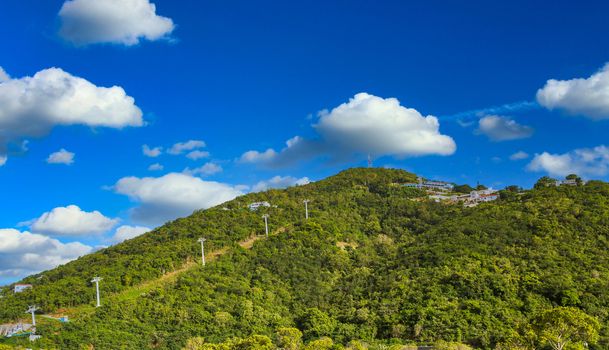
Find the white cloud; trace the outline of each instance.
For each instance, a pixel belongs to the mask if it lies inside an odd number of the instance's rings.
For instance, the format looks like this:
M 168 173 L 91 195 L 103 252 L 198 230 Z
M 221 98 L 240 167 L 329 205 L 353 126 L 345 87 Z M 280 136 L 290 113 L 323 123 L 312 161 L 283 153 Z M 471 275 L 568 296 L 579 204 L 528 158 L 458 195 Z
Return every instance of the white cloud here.
M 423 116 L 416 110 L 402 106 L 396 98 L 383 98 L 365 93 L 359 93 L 348 101 L 328 112 L 321 112 L 319 123 L 313 126 L 322 136 L 328 144 L 348 152 L 371 154 L 375 156 L 391 155 L 398 156 L 418 156 L 434 154 L 443 155 L 452 155 L 456 149 L 455 141 L 450 137 L 439 133 L 439 123 L 437 118 L 433 116 Z
M 130 239 L 134 238 L 152 230 L 148 227 L 140 226 L 136 226 L 122 225 L 116 229 L 115 234 L 112 236 L 111 241 L 116 244 L 124 241 Z
M 74 163 L 74 159 L 75 155 L 73 152 L 70 152 L 62 148 L 58 151 L 51 154 L 50 154 L 46 160 L 47 163 L 52 164 L 63 164 L 70 165 Z
M 157 147 L 151 148 L 147 145 L 146 144 L 142 146 L 142 151 L 145 156 L 153 158 L 158 157 L 162 152 L 162 147 Z
M 233 199 L 243 193 L 229 184 L 208 181 L 204 181 L 199 178 L 187 174 L 175 173 L 170 173 L 160 177 L 123 177 L 113 187 L 115 192 L 126 195 L 133 200 L 140 203 L 140 206 L 133 209 L 132 216 L 134 220 L 145 223 L 156 224 L 190 214 L 197 209 L 205 209 Z
M 0 65 L 0 83 L 10 80 L 10 76 L 6 72 Z
M 63 5 L 59 13 L 61 24 L 59 35 L 64 39 L 77 45 L 85 45 L 97 43 L 114 43 L 129 46 L 138 44 L 142 38 L 151 41 L 167 38 L 175 28 L 173 21 L 169 18 L 156 15 L 156 6 L 147 0 L 67 0 Z
M 186 168 L 184 171 L 184 173 L 192 175 L 212 175 L 223 171 L 223 170 L 221 166 L 217 164 L 212 162 L 207 162 L 209 163 L 206 163 L 202 166 L 194 169 Z
M 164 169 L 164 166 L 162 164 L 158 163 L 154 163 L 148 167 L 148 170 L 153 171 L 160 171 Z
M 587 148 L 577 149 L 567 153 L 561 154 L 552 154 L 545 152 L 536 155 L 529 164 L 527 169 L 531 171 L 541 171 L 546 172 L 552 176 L 565 176 L 574 173 L 583 176 L 606 176 L 609 172 L 609 148 L 603 145 L 592 148 Z
M 240 162 L 247 163 L 263 163 L 272 161 L 277 155 L 277 152 L 270 148 L 263 152 L 260 152 L 253 150 L 248 151 L 242 154 L 242 155 L 239 159 Z
M 518 151 L 510 156 L 509 159 L 513 161 L 521 160 L 526 159 L 529 157 L 529 154 L 523 151 Z
M 122 87 L 114 86 L 109 88 L 99 87 L 84 79 L 73 76 L 58 68 L 51 68 L 40 71 L 33 76 L 10 80 L 0 83 L 0 156 L 6 156 L 8 144 L 20 144 L 24 138 L 45 136 L 56 126 L 81 125 L 93 127 L 100 127 L 121 128 L 129 126 L 143 126 L 142 112 L 134 103 L 134 99 L 126 94 Z
M 310 183 L 309 177 L 296 178 L 291 176 L 286 176 L 284 177 L 280 176 L 276 176 L 266 181 L 261 181 L 255 184 L 252 188 L 252 192 L 258 192 L 265 191 L 272 188 L 285 188 L 293 186 L 304 185 Z
M 529 126 L 519 124 L 508 117 L 495 115 L 482 117 L 479 121 L 479 126 L 475 133 L 486 135 L 491 141 L 503 141 L 527 138 L 533 135 L 534 129 Z
M 440 134 L 438 118 L 431 116 L 424 116 L 414 109 L 403 107 L 396 98 L 383 98 L 360 92 L 348 101 L 329 111 L 325 110 L 319 112 L 319 122 L 313 126 L 318 134 L 318 140 L 308 140 L 298 136 L 286 141 L 286 147 L 279 152 L 269 148 L 265 152 L 251 151 L 245 152 L 239 160 L 245 163 L 259 163 L 269 165 L 282 165 L 300 159 L 326 155 L 336 159 L 342 159 L 359 154 L 370 154 L 375 157 L 388 156 L 402 157 L 432 155 L 452 155 L 457 148 L 453 138 Z
M 57 207 L 48 212 L 43 213 L 40 217 L 29 222 L 30 229 L 35 232 L 59 236 L 77 236 L 102 233 L 108 231 L 118 223 L 119 219 L 111 219 L 105 216 L 98 211 L 87 212 L 82 210 L 77 205 L 70 205 L 66 207 Z
M 568 80 L 559 80 L 551 79 L 546 82 L 545 86 L 537 91 L 537 100 L 539 104 L 551 110 L 557 109 L 563 110 L 569 114 L 584 116 L 596 120 L 609 119 L 609 64 L 606 64 L 600 71 L 587 78 L 580 78 Z
M 202 158 L 206 158 L 209 157 L 210 153 L 206 151 L 194 150 L 196 151 L 192 151 L 187 154 L 186 157 L 193 160 L 197 160 Z
M 2 166 L 6 164 L 7 158 L 5 155 L 0 154 L 0 166 Z
M 190 151 L 195 149 L 202 148 L 206 146 L 205 142 L 200 140 L 191 140 L 184 142 L 180 142 L 173 145 L 167 152 L 168 153 L 173 155 L 177 155 L 181 154 L 185 151 Z
M 24 233 L 14 229 L 0 229 L 0 277 L 23 277 L 64 264 L 81 256 L 89 253 L 93 250 L 91 247 L 78 242 L 66 243 L 38 234 L 34 234 L 26 231 Z

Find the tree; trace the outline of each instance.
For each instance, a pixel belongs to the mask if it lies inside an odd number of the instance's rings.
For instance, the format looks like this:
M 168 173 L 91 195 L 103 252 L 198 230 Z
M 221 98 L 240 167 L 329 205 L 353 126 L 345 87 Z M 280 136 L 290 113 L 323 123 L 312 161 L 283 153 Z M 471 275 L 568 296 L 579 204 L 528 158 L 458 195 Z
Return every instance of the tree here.
M 306 339 L 309 339 L 319 337 L 328 336 L 332 335 L 337 323 L 334 319 L 324 312 L 316 308 L 309 308 L 306 313 L 303 320 L 302 325 Z
M 574 307 L 556 307 L 545 311 L 535 319 L 533 326 L 539 337 L 542 343 L 550 345 L 555 350 L 562 350 L 569 344 L 595 343 L 599 337 L 600 324 L 597 319 Z
M 556 180 L 547 176 L 544 176 L 538 180 L 534 186 L 536 189 L 542 188 L 555 185 L 556 184 Z
M 254 335 L 237 342 L 232 347 L 232 349 L 237 350 L 271 350 L 274 348 L 271 339 L 265 336 L 261 335 Z
M 301 348 L 302 344 L 302 332 L 295 328 L 279 328 L 276 333 L 276 342 L 278 347 L 285 350 L 296 350 Z
M 307 350 L 327 350 L 332 349 L 334 343 L 331 338 L 326 337 L 322 337 L 322 338 L 312 341 L 304 348 Z
M 453 190 L 454 192 L 468 194 L 474 190 L 474 188 L 467 184 L 462 184 L 464 185 L 458 185 L 454 186 Z
M 522 191 L 522 188 L 516 185 L 510 185 L 505 188 L 506 191 L 517 193 Z
M 570 174 L 566 176 L 567 181 L 568 180 L 575 180 L 577 184 L 577 185 L 581 185 L 583 182 L 581 178 L 576 174 Z
M 188 339 L 186 346 L 182 349 L 185 350 L 198 350 L 202 348 L 205 343 L 205 341 L 203 337 L 196 337 Z

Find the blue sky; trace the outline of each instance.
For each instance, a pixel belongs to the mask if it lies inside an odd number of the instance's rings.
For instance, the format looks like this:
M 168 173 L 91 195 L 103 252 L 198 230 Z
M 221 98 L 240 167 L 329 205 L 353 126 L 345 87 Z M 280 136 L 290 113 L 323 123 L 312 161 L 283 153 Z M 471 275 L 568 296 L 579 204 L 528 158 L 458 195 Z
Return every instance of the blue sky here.
M 351 166 L 365 166 L 367 153 L 373 154 L 375 166 L 398 167 L 436 179 L 473 184 L 479 182 L 498 187 L 513 184 L 529 187 L 544 174 L 560 177 L 575 171 L 587 178 L 608 179 L 609 151 L 606 147 L 609 123 L 609 27 L 605 24 L 609 5 L 600 1 L 500 2 L 309 1 L 304 3 L 267 1 L 72 0 L 9 0 L 0 4 L 0 164 L 0 189 L 3 201 L 0 220 L 0 285 L 142 232 L 169 219 L 244 193 L 321 179 Z M 161 147 L 158 157 L 145 156 L 142 146 Z M 179 142 L 187 149 L 176 155 L 167 152 Z

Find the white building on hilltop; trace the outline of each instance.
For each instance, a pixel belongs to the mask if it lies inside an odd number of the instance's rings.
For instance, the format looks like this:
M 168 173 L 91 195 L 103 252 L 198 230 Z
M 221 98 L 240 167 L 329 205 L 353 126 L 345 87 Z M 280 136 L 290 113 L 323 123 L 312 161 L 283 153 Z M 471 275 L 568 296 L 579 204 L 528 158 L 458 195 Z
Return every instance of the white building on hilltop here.
M 15 284 L 14 287 L 14 293 L 20 293 L 28 289 L 32 289 L 30 288 L 34 287 L 30 284 Z
M 429 191 L 452 192 L 454 188 L 453 184 L 441 181 L 424 181 L 421 177 L 417 178 L 417 183 L 409 183 L 403 184 L 403 186 L 421 189 L 425 189 Z
M 264 201 L 262 202 L 256 202 L 249 204 L 249 210 L 254 211 L 258 210 L 261 207 L 269 207 L 271 206 L 269 202 Z
M 566 179 L 564 180 L 558 180 L 555 182 L 555 186 L 557 187 L 565 185 L 568 186 L 577 186 L 578 184 L 577 180 L 575 179 Z

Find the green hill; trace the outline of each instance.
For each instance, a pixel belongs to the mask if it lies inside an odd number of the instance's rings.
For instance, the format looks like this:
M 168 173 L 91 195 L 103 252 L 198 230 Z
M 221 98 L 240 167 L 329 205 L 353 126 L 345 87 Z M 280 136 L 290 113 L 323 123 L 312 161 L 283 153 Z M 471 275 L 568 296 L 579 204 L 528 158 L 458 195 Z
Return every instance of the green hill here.
M 542 187 L 521 193 L 503 192 L 500 200 L 470 208 L 421 199 L 421 191 L 393 184 L 415 181 L 416 175 L 402 171 L 385 169 L 350 169 L 330 178 L 304 186 L 245 195 L 227 203 L 163 225 L 149 233 L 24 280 L 34 285 L 34 289 L 0 299 L 0 321 L 22 319 L 28 304 L 38 304 L 45 313 L 66 313 L 72 321 L 66 324 L 47 321 L 38 326 L 42 339 L 28 347 L 52 349 L 181 349 L 188 345 L 188 349 L 299 349 L 281 343 L 287 333 L 300 331 L 310 349 L 332 348 L 326 342 L 358 348 L 357 339 L 379 349 L 388 349 L 390 344 L 436 344 L 439 350 L 443 345 L 437 341 L 464 343 L 477 348 L 541 348 L 549 344 L 542 333 L 529 330 L 548 326 L 543 312 L 561 306 L 585 313 L 600 322 L 600 339 L 590 336 L 589 348 L 604 349 L 609 348 L 609 184 L 594 181 L 582 186 Z M 94 308 L 95 291 L 89 280 L 96 275 L 101 277 L 102 307 Z M 203 268 L 200 263 L 199 237 L 207 237 L 206 250 L 211 261 Z M 256 201 L 268 201 L 274 206 L 250 212 L 247 205 Z M 265 233 L 261 214 L 269 213 L 270 238 L 255 238 Z M 309 199 L 310 219 L 305 221 L 303 199 Z M 5 339 L 5 343 L 26 345 L 27 340 Z M 233 342 L 220 348 L 199 344 Z

